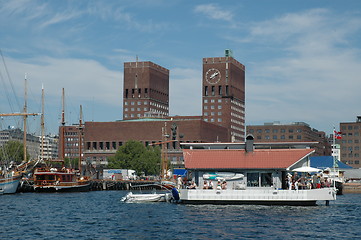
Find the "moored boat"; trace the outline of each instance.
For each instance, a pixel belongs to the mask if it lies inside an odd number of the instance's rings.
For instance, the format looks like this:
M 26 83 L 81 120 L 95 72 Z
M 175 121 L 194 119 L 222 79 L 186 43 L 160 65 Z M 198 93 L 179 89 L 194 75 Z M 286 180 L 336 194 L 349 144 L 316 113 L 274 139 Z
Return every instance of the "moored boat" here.
M 202 147 L 202 143 L 184 143 L 183 155 L 185 163 L 185 167 L 192 177 L 191 179 L 198 187 L 191 189 L 180 189 L 179 196 L 181 203 L 198 204 L 251 204 L 274 205 L 306 205 L 304 206 L 316 205 L 320 201 L 324 201 L 328 205 L 329 201 L 336 200 L 336 191 L 335 187 L 327 187 L 321 188 L 321 185 L 313 188 L 305 177 L 296 173 L 301 168 L 309 168 L 310 164 L 309 156 L 313 154 L 315 150 L 308 148 L 271 148 L 255 149 L 253 143 L 253 136 L 248 136 L 242 149 L 227 149 L 227 143 L 220 147 L 221 143 L 216 143 L 214 149 Z
M 34 179 L 34 191 L 39 192 L 73 192 L 90 191 L 90 182 L 87 178 L 83 177 L 79 177 L 76 172 L 70 169 L 66 168 L 61 168 L 61 169 L 45 167 L 46 168 L 36 168 L 33 175 Z
M 145 193 L 135 194 L 131 192 L 130 192 L 120 200 L 123 202 L 134 203 L 154 202 L 165 202 L 170 201 L 170 200 L 172 197 L 171 193 Z
M 21 176 L 21 174 L 9 173 L 10 174 L 0 176 L 0 193 L 3 194 L 11 194 L 16 193 L 17 190 L 20 182 Z

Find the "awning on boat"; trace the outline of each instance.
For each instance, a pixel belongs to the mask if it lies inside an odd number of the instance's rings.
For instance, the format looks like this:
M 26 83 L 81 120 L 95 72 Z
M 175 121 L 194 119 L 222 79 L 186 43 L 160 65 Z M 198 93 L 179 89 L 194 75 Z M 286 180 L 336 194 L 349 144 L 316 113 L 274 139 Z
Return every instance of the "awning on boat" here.
M 173 171 L 173 175 L 177 175 L 177 176 L 179 175 L 183 177 L 185 177 L 187 174 L 187 170 L 183 168 L 174 168 Z

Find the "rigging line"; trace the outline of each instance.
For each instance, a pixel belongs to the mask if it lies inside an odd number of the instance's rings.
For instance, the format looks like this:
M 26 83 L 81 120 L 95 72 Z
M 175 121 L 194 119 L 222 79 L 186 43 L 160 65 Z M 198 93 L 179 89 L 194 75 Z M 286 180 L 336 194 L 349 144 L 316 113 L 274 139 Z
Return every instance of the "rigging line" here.
M 5 95 L 10 106 L 11 111 L 14 112 L 14 109 L 11 102 L 8 90 L 7 91 L 7 86 L 4 79 L 2 72 L 0 70 L 0 76 L 3 87 L 5 94 Z
M 1 50 L 0 48 L 0 53 L 2 58 L 5 69 L 8 79 L 9 82 L 11 86 L 12 90 L 12 92 L 14 93 L 16 104 L 17 102 L 17 106 L 20 110 L 20 104 L 16 93 L 15 90 L 12 79 L 11 78 L 6 64 L 5 59 Z M 12 111 L 14 110 L 12 109 L 11 109 Z

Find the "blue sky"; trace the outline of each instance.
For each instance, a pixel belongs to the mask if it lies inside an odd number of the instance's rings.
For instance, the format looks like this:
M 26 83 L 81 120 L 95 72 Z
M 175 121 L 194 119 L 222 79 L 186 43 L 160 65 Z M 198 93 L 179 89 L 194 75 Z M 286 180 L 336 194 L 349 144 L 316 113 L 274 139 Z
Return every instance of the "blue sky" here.
M 353 122 L 361 112 L 360 106 L 361 100 L 361 2 L 357 0 L 342 1 L 314 0 L 293 1 L 267 0 L 246 1 L 240 0 L 219 1 L 143 0 L 101 1 L 79 0 L 75 1 L 23 0 L 12 1 L 0 0 L 0 48 L 7 67 L 7 73 L 1 58 L 0 112 L 19 111 L 22 107 L 24 74 L 27 73 L 29 93 L 29 111 L 37 112 L 41 110 L 40 102 L 41 86 L 44 85 L 46 102 L 45 110 L 47 132 L 57 132 L 61 108 L 61 89 L 65 87 L 67 125 L 78 122 L 79 105 L 83 104 L 84 121 L 112 121 L 122 119 L 123 62 L 135 61 L 137 55 L 140 61 L 151 61 L 170 70 L 170 115 L 201 115 L 201 96 L 202 58 L 224 56 L 224 49 L 232 49 L 235 58 L 246 66 L 246 125 L 252 125 L 276 121 L 283 123 L 305 122 L 314 128 L 331 134 L 333 126 L 338 127 L 340 122 Z M 8 75 L 19 98 L 10 100 L 14 105 L 11 110 L 4 89 L 12 96 Z M 0 126 L 6 126 L 10 120 L 2 119 Z M 29 124 L 36 129 L 37 123 Z

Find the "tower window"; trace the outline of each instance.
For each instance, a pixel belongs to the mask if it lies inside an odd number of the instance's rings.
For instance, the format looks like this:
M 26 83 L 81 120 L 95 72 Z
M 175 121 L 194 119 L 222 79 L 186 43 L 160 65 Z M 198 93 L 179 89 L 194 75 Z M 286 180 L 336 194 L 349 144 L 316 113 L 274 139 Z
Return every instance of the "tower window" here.
M 208 96 L 208 86 L 205 86 L 204 93 L 205 96 Z
M 125 96 L 125 98 L 128 98 L 128 89 L 126 89 Z
M 219 96 L 222 96 L 222 86 L 219 86 L 219 90 L 218 88 L 219 92 Z
M 211 92 L 212 90 L 212 96 L 216 95 L 215 94 L 215 86 L 212 86 L 211 90 L 212 88 Z

